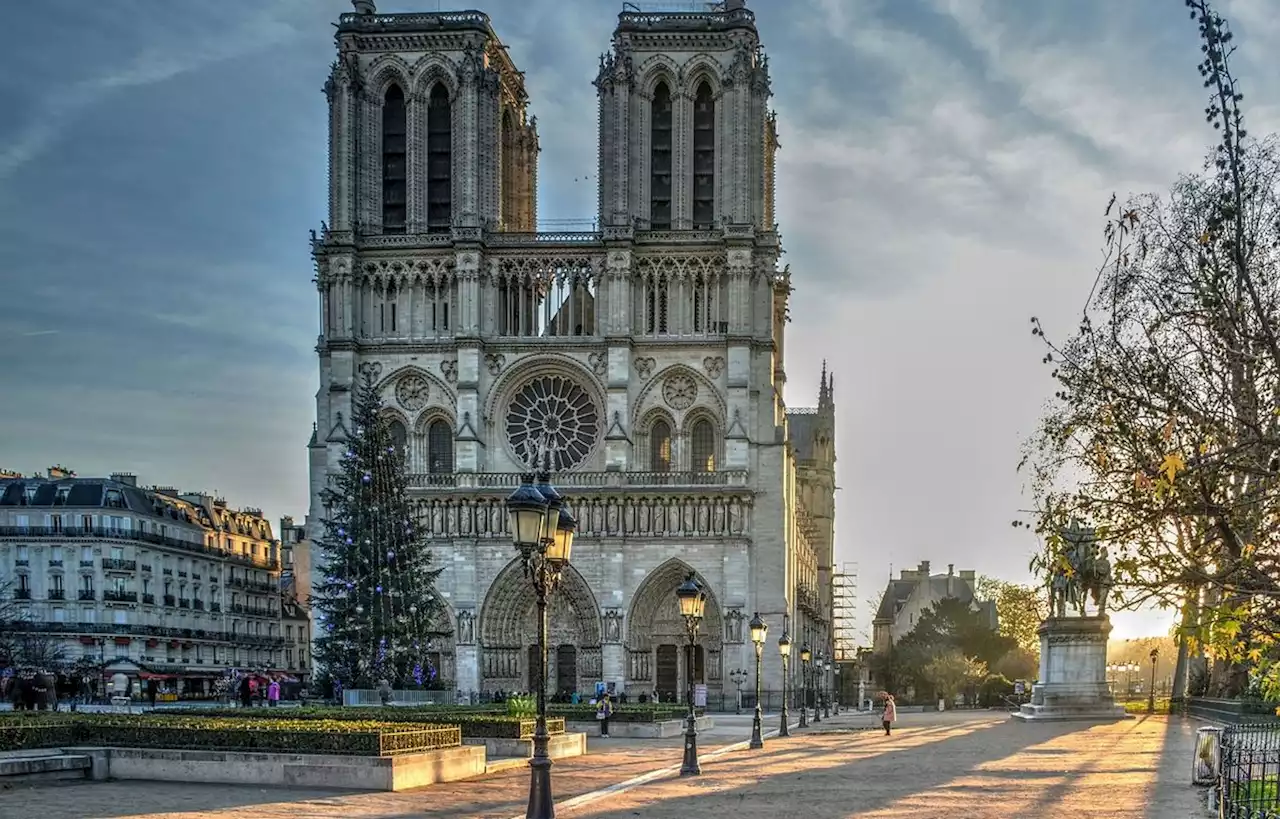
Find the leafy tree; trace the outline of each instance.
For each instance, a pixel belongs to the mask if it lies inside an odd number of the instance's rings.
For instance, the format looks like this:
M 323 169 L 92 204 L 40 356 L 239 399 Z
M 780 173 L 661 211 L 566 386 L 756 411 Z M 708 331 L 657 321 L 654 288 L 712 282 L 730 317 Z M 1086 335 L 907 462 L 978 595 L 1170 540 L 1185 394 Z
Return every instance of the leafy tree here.
M 1020 647 L 1014 647 L 990 667 L 994 673 L 1010 680 L 1034 680 L 1039 678 L 1039 659 L 1038 652 L 1034 654 Z
M 966 656 L 958 650 L 952 649 L 934 657 L 921 669 L 921 677 L 928 683 L 939 698 L 951 703 L 957 694 L 981 683 L 987 676 L 987 665 L 981 661 Z
M 317 543 L 323 558 L 323 578 L 311 599 L 320 624 L 315 658 L 338 686 L 368 688 L 385 678 L 397 686 L 421 685 L 432 676 L 425 657 L 432 639 L 442 635 L 432 632 L 429 625 L 441 605 L 432 585 L 439 572 L 430 567 L 430 552 L 406 492 L 405 451 L 396 448 L 372 378 L 367 375 L 357 395 L 346 449 L 320 498 L 326 509 L 323 537 Z
M 912 631 L 900 640 L 897 647 L 899 651 L 909 656 L 915 653 L 929 659 L 940 651 L 953 649 L 990 665 L 997 661 L 1015 646 L 1014 642 L 993 629 L 982 614 L 973 610 L 969 604 L 953 596 L 940 600 L 922 613 Z
M 978 599 L 995 601 L 997 611 L 999 633 L 1015 642 L 1017 647 L 1038 657 L 1039 649 L 1039 638 L 1037 630 L 1048 615 L 1047 593 L 1044 589 L 1010 582 L 986 576 L 978 577 L 976 592 Z
M 1251 664 L 1265 669 L 1280 630 L 1280 497 L 1280 341 L 1276 338 L 1280 319 L 1280 147 L 1275 140 L 1247 140 L 1237 82 L 1230 68 L 1232 34 L 1206 0 L 1185 0 L 1199 27 L 1204 59 L 1199 69 L 1212 98 L 1204 113 L 1221 136 L 1202 173 L 1182 178 L 1167 198 L 1141 196 L 1117 208 L 1114 196 L 1107 210 L 1107 255 L 1075 335 L 1063 343 L 1052 342 L 1035 318 L 1032 331 L 1044 340 L 1059 388 L 1026 457 L 1037 502 L 1032 525 L 1046 546 L 1032 566 L 1045 573 L 1062 558 L 1061 533 L 1072 516 L 1091 521 L 1111 551 L 1121 607 L 1152 603 L 1184 609 L 1184 637 L 1207 647 L 1216 660 L 1210 688 L 1221 696 L 1243 693 Z

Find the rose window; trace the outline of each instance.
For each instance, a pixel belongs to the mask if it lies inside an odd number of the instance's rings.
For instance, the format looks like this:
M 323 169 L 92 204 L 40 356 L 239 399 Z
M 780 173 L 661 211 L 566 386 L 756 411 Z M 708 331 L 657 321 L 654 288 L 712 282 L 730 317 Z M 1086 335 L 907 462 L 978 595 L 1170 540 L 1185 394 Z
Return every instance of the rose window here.
M 570 379 L 559 376 L 541 376 L 524 385 L 510 402 L 506 418 L 507 439 L 512 450 L 527 466 L 542 468 L 549 462 L 553 472 L 572 468 L 582 463 L 594 447 L 600 433 L 600 414 L 596 405 L 584 388 Z
M 398 403 L 408 411 L 413 412 L 422 408 L 427 402 L 429 391 L 428 382 L 419 374 L 409 374 L 400 378 L 396 386 L 395 393 Z

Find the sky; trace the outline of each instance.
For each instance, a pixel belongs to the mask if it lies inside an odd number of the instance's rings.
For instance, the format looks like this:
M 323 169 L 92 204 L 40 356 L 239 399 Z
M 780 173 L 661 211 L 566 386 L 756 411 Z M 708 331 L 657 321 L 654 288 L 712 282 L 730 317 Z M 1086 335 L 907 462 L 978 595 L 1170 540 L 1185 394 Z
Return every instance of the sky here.
M 781 137 L 778 216 L 795 288 L 787 342 L 788 404 L 814 405 L 822 359 L 835 374 L 838 418 L 837 560 L 858 574 L 863 617 L 890 575 L 921 560 L 1025 582 L 1035 539 L 1009 524 L 1030 502 L 1015 464 L 1053 386 L 1028 322 L 1034 314 L 1059 335 L 1073 328 L 1099 263 L 1104 208 L 1111 193 L 1159 192 L 1200 166 L 1214 135 L 1204 120 L 1196 28 L 1179 2 L 1082 0 L 749 0 L 768 51 Z M 344 0 L 40 0 L 8 13 L 0 74 L 0 306 L 0 467 L 31 473 L 58 462 L 86 476 L 131 471 L 145 483 L 219 492 L 233 504 L 302 519 L 308 503 L 306 445 L 316 409 L 318 314 L 307 234 L 325 217 L 327 107 L 321 90 L 333 56 L 331 23 L 351 6 Z M 539 213 L 543 220 L 590 220 L 595 210 L 595 73 L 622 4 L 613 0 L 492 0 L 480 3 L 526 76 L 540 130 Z M 1233 25 L 1250 132 L 1280 131 L 1280 77 L 1267 61 L 1280 47 L 1280 19 L 1266 12 L 1273 0 L 1222 0 L 1219 7 Z M 1165 631 L 1168 615 L 1119 613 L 1114 637 Z M 379 11 L 437 10 L 436 0 L 381 1 Z

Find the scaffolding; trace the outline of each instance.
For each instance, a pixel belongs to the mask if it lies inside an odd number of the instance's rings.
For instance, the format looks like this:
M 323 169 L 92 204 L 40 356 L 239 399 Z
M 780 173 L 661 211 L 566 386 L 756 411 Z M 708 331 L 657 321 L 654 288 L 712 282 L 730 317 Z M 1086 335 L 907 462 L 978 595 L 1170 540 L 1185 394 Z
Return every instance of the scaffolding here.
M 840 571 L 833 576 L 833 622 L 835 658 L 837 662 L 852 662 L 858 657 L 857 596 L 858 563 L 846 562 L 841 565 Z

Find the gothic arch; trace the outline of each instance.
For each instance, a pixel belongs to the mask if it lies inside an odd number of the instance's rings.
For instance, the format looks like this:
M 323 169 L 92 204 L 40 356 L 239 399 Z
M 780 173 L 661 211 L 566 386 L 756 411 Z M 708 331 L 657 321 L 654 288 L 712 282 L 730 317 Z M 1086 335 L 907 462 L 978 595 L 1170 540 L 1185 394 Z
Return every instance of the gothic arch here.
M 682 646 L 687 640 L 683 620 L 679 618 L 678 601 L 674 593 L 692 571 L 708 595 L 703 619 L 699 627 L 699 644 L 719 651 L 724 633 L 722 611 L 711 586 L 705 577 L 679 558 L 671 558 L 650 572 L 641 583 L 633 595 L 626 622 L 627 648 L 631 651 L 649 650 L 662 639 L 677 639 Z
M 548 353 L 533 355 L 523 359 L 506 368 L 497 378 L 491 388 L 484 410 L 486 423 L 490 431 L 500 437 L 504 449 L 510 450 L 505 432 L 505 410 L 520 387 L 533 378 L 545 375 L 561 376 L 570 379 L 581 386 L 595 403 L 599 413 L 600 433 L 591 452 L 587 457 L 588 462 L 598 449 L 607 425 L 607 403 L 598 379 L 588 368 L 575 358 L 563 354 Z
M 633 462 L 640 468 L 653 471 L 659 470 L 655 463 L 653 447 L 653 429 L 660 421 L 667 424 L 670 437 L 671 451 L 668 455 L 667 471 L 674 471 L 679 468 L 675 450 L 675 446 L 679 428 L 671 411 L 664 406 L 655 406 L 643 413 L 637 425 L 633 427 L 635 444 Z
M 430 391 L 426 408 L 434 406 L 447 407 L 450 414 L 456 402 L 456 397 L 451 389 L 440 379 L 426 370 L 415 365 L 406 365 L 392 371 L 375 384 L 375 388 L 380 394 L 385 390 L 393 389 L 393 385 L 401 378 L 410 374 L 421 376 L 429 383 Z M 395 398 L 392 391 L 391 397 Z
M 388 89 L 393 84 L 398 84 L 404 93 L 407 103 L 413 87 L 410 78 L 412 74 L 412 70 L 406 61 L 398 55 L 392 54 L 379 57 L 370 64 L 367 75 L 373 78 L 368 86 L 380 107 Z
M 537 644 L 536 595 L 520 560 L 516 559 L 507 565 L 494 580 L 486 594 L 480 614 L 479 641 L 483 654 L 482 675 L 484 688 L 526 688 L 531 681 L 530 649 Z M 602 625 L 597 601 L 586 581 L 574 566 L 564 568 L 561 585 L 548 601 L 550 681 L 573 681 L 556 686 L 584 690 L 601 677 Z M 562 668 L 556 650 L 557 646 L 573 646 L 575 659 L 573 668 Z
M 693 408 L 687 409 L 683 413 L 693 412 L 696 407 L 706 407 L 719 418 L 724 418 L 727 412 L 726 403 L 713 382 L 693 368 L 683 364 L 672 364 L 658 371 L 638 393 L 634 406 L 633 429 L 639 428 L 638 424 L 652 411 L 664 407 L 661 390 L 665 380 L 669 375 L 681 374 L 689 376 L 698 384 L 699 392 L 697 400 Z M 672 417 L 682 416 L 680 411 L 673 411 Z M 673 433 L 681 427 L 673 423 Z
M 448 93 L 451 105 L 455 102 L 458 94 L 457 67 L 455 63 L 439 55 L 427 55 L 415 63 L 411 70 L 413 81 L 411 88 L 414 97 L 424 100 L 428 97 L 436 82 L 443 82 Z
M 680 67 L 669 55 L 661 54 L 652 57 L 642 63 L 637 73 L 640 78 L 637 84 L 639 96 L 645 100 L 650 100 L 657 85 L 665 80 L 674 98 L 680 92 Z M 647 121 L 649 117 L 642 118 Z
M 681 68 L 681 73 L 685 81 L 679 90 L 690 100 L 695 96 L 700 84 L 705 81 L 709 84 L 713 100 L 719 102 L 725 89 L 721 76 L 724 71 L 723 67 L 711 54 L 699 53 L 685 62 Z

